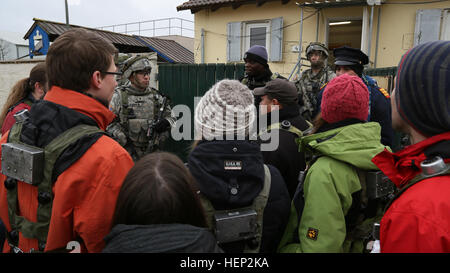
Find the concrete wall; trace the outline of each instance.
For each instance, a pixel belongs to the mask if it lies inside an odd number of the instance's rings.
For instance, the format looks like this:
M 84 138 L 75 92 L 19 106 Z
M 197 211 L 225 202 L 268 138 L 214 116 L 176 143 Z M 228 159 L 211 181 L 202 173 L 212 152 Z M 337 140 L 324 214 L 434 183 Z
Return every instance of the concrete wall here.
M 172 40 L 178 43 L 184 47 L 192 52 L 194 51 L 194 38 L 184 36 L 176 35 L 172 35 L 168 36 L 158 36 L 154 38 L 157 38 L 169 40 Z
M 0 62 L 0 104 L 2 108 L 12 88 L 16 82 L 24 78 L 28 77 L 31 70 L 37 63 L 42 62 L 42 61 L 36 61 L 19 63 L 7 62 Z

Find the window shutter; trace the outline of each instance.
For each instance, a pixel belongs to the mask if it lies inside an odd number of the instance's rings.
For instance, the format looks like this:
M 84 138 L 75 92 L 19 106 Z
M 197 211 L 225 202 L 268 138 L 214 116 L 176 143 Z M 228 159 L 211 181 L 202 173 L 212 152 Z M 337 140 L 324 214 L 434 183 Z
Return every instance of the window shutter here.
M 417 10 L 416 15 L 416 20 L 414 38 L 414 46 L 428 42 L 433 41 L 439 40 L 440 31 L 441 15 L 442 12 L 441 9 L 429 9 L 425 10 Z
M 280 18 L 275 18 L 271 20 L 271 27 L 270 44 L 270 48 L 269 61 L 275 62 L 280 61 L 282 61 L 283 38 L 283 17 L 278 17 Z
M 236 62 L 241 60 L 241 22 L 232 22 L 227 24 L 227 61 L 230 62 Z
M 443 15 L 442 28 L 441 35 L 440 39 L 443 40 L 450 41 L 450 10 L 444 10 Z

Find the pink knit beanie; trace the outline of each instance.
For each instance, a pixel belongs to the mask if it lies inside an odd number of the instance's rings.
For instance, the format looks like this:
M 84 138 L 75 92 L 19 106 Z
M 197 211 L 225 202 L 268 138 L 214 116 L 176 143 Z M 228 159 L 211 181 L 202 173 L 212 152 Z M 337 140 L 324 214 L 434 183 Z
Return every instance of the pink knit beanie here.
M 325 88 L 321 104 L 321 111 L 322 119 L 329 123 L 335 123 L 347 119 L 356 119 L 364 121 L 367 120 L 369 108 L 369 92 L 365 84 L 359 77 L 343 74 L 343 75 L 336 77 L 329 82 Z

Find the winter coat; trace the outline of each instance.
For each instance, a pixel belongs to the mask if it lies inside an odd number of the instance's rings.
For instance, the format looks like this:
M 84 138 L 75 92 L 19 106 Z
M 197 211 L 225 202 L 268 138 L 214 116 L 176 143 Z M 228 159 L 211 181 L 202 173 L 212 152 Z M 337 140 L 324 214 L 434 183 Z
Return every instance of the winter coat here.
M 54 166 L 63 166 L 65 162 L 75 157 L 80 158 L 59 174 L 53 185 L 53 202 L 50 223 L 45 251 L 65 249 L 69 241 L 78 241 L 81 245 L 81 251 L 100 252 L 104 246 L 103 238 L 110 232 L 115 205 L 123 180 L 134 163 L 128 154 L 115 140 L 103 134 L 91 143 L 91 138 L 81 138 L 74 147 L 70 146 L 62 154 Z M 62 132 L 79 124 L 85 124 L 97 126 L 104 131 L 114 117 L 113 113 L 96 100 L 86 95 L 54 86 L 47 94 L 44 99 L 34 104 L 31 109 L 30 126 L 25 123 L 22 131 L 21 140 L 25 143 L 39 147 L 43 147 Z M 18 182 L 18 208 L 22 216 L 34 222 L 36 221 L 36 213 L 38 205 L 37 194 L 37 187 L 23 182 Z M 8 231 L 11 231 L 8 213 L 7 196 L 4 184 L 5 176 L 0 173 L 0 217 L 5 224 Z M 26 252 L 32 249 L 38 250 L 37 239 L 28 239 L 19 234 L 19 248 Z M 0 143 L 5 143 L 8 137 L 8 133 L 1 138 Z M 89 147 L 82 155 L 77 152 L 85 148 L 87 143 Z M 5 242 L 4 251 L 9 252 L 10 246 Z
M 346 252 L 355 251 L 362 252 L 362 242 L 346 240 L 348 233 L 346 219 L 347 214 L 352 207 L 354 198 L 362 190 L 356 167 L 363 170 L 375 170 L 376 166 L 371 162 L 371 158 L 385 148 L 380 142 L 380 127 L 378 123 L 370 122 L 368 123 L 358 123 L 330 130 L 304 137 L 301 142 L 301 150 L 305 151 L 309 156 L 320 156 L 311 166 L 307 172 L 303 187 L 304 195 L 304 208 L 299 222 L 294 199 L 288 225 L 279 248 L 280 252 L 304 253 L 309 252 Z M 295 238 L 297 232 L 299 243 Z
M 126 225 L 120 224 L 113 227 L 112 232 L 105 237 L 106 245 L 102 252 L 107 253 L 224 253 L 218 246 L 217 242 L 213 234 L 206 229 L 190 225 L 182 224 L 139 225 Z
M 437 176 L 425 179 L 413 185 L 404 191 L 399 197 L 394 200 L 385 213 L 380 224 L 380 240 L 381 252 L 398 252 L 415 253 L 419 252 L 450 253 L 450 174 L 441 176 Z M 410 146 L 394 154 L 384 150 L 372 160 L 392 181 L 400 190 L 412 179 L 422 171 L 420 163 L 435 156 L 440 156 L 448 165 L 450 162 L 450 132 L 437 135 Z
M 264 184 L 264 173 L 263 160 L 259 143 L 247 141 L 227 141 L 201 141 L 188 157 L 188 166 L 198 185 L 199 190 L 211 203 L 216 210 L 235 209 L 250 206 L 262 189 Z M 271 183 L 269 197 L 263 215 L 263 228 L 260 252 L 275 252 L 287 222 L 289 214 L 290 198 L 282 177 L 275 167 L 269 166 L 271 177 Z M 242 252 L 244 248 L 244 243 L 239 242 L 220 245 L 225 252 Z M 224 163 L 229 160 L 241 161 L 242 168 L 238 170 L 229 170 L 224 168 Z M 238 183 L 238 192 L 234 196 L 230 191 L 232 183 Z
M 305 163 L 304 154 L 298 151 L 298 146 L 295 139 L 299 137 L 291 132 L 280 129 L 279 132 L 279 141 L 278 148 L 273 151 L 262 151 L 264 163 L 275 166 L 280 172 L 286 184 L 291 200 L 295 192 L 298 182 L 298 178 L 299 172 L 305 169 Z M 309 126 L 299 113 L 299 106 L 297 105 L 283 107 L 279 112 L 279 123 L 285 120 L 290 121 L 291 125 L 302 131 L 307 130 Z M 267 122 L 271 123 L 270 112 L 267 116 Z M 270 142 L 270 140 L 268 140 L 263 143 Z

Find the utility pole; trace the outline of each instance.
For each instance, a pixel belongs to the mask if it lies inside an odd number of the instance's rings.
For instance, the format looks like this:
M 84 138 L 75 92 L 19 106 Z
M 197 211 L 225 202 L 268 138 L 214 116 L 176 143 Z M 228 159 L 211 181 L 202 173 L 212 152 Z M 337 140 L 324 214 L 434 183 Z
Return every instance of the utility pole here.
M 69 19 L 68 4 L 68 0 L 65 0 L 65 6 L 66 20 L 66 24 L 69 25 Z

